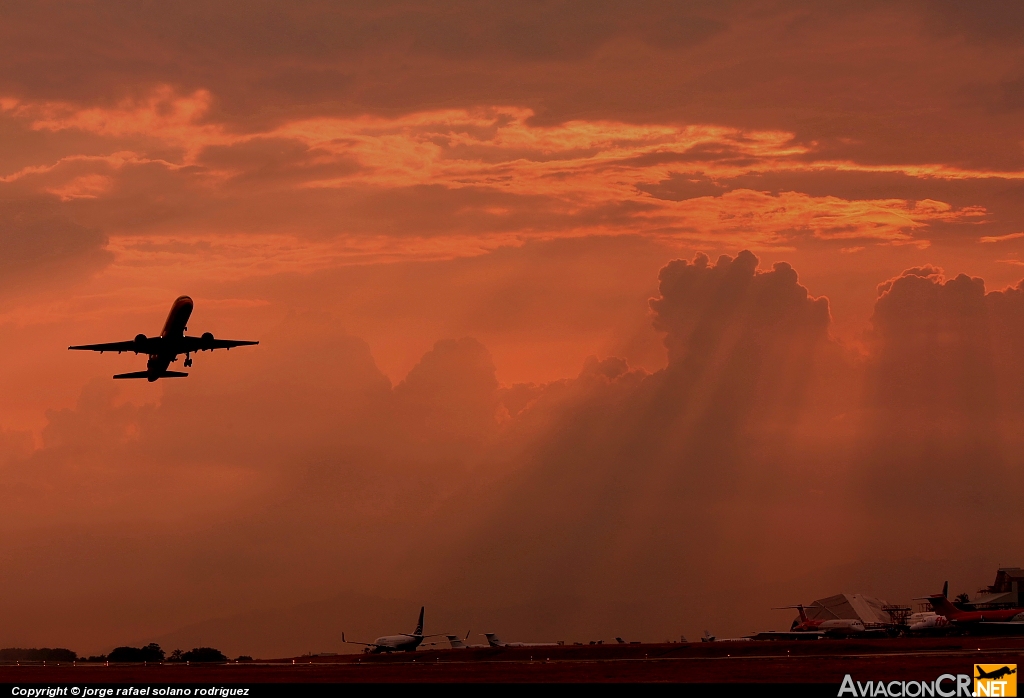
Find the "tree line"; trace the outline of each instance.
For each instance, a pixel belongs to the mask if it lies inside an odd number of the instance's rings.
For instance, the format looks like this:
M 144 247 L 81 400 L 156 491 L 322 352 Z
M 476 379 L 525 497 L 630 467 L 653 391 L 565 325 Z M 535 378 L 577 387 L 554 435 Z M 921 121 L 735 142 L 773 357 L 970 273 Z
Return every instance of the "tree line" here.
M 220 650 L 210 647 L 199 647 L 186 651 L 175 649 L 169 655 L 155 642 L 142 647 L 121 646 L 114 649 L 109 654 L 80 657 L 74 651 L 64 648 L 12 648 L 0 649 L 0 662 L 35 661 L 72 662 L 76 661 L 140 663 L 147 662 L 225 662 L 229 660 Z M 252 660 L 247 656 L 240 656 L 237 661 Z

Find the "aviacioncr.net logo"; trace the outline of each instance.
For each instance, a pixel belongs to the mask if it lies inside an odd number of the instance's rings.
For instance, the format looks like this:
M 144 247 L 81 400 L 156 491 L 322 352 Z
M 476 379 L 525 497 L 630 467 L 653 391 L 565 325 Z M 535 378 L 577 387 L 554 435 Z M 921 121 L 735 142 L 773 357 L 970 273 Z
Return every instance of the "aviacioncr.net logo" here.
M 901 680 L 883 681 L 855 681 L 850 674 L 846 674 L 842 683 L 837 697 L 850 696 L 858 698 L 876 698 L 882 696 L 889 698 L 918 698 L 923 697 L 956 698 L 972 698 L 974 694 L 971 687 L 972 676 L 965 674 L 944 674 L 931 681 L 905 681 Z
M 1012 697 L 1017 695 L 1017 683 L 1016 678 L 1017 664 L 974 664 L 974 696 L 987 698 L 991 696 L 1006 697 Z

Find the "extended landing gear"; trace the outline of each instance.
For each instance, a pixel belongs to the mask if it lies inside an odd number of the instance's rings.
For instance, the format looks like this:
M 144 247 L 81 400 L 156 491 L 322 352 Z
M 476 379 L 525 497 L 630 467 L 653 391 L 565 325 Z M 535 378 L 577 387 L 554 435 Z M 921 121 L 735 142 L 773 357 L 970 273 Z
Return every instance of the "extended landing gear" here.
M 192 366 L 193 362 L 189 354 L 186 354 L 186 358 L 183 365 L 187 368 Z

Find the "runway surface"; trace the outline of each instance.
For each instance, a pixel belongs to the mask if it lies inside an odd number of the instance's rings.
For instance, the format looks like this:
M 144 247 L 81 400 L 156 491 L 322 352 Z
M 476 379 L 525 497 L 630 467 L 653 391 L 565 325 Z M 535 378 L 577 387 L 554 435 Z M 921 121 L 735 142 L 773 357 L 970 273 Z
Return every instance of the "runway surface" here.
M 788 683 L 839 684 L 847 673 L 860 680 L 933 680 L 941 674 L 973 674 L 974 663 L 1024 664 L 1024 637 L 948 638 L 837 640 L 562 646 L 526 648 L 496 648 L 422 651 L 390 655 L 344 655 L 332 657 L 304 657 L 213 665 L 55 664 L 0 665 L 0 683 L 13 684 L 209 684 L 439 682 L 485 682 L 489 683 L 556 682 Z

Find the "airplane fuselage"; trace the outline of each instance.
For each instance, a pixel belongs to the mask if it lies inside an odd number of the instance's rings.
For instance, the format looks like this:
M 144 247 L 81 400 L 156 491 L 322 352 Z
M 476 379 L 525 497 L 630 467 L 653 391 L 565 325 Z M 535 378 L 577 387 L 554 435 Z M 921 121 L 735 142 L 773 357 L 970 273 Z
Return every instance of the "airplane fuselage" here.
M 187 328 L 187 323 L 193 310 L 194 305 L 192 299 L 187 296 L 180 296 L 174 301 L 166 319 L 163 329 L 160 336 L 164 338 L 178 338 L 182 337 Z
M 965 611 L 956 607 L 942 595 L 931 595 L 928 599 L 936 613 L 947 618 L 951 622 L 959 624 L 972 623 L 1005 623 L 1009 622 L 1024 623 L 1024 608 L 996 609 L 973 611 Z
M 908 630 L 914 632 L 940 631 L 944 631 L 948 629 L 950 625 L 949 620 L 944 616 L 931 612 L 925 613 L 914 613 L 908 620 Z
M 828 620 L 805 620 L 794 627 L 792 632 L 819 632 L 834 635 L 843 635 L 863 633 L 866 629 L 862 621 L 855 619 L 830 619 Z
M 406 635 L 384 636 L 376 639 L 372 645 L 365 650 L 368 653 L 378 653 L 404 651 L 407 652 L 415 651 L 422 642 L 424 637 L 417 635 Z
M 152 383 L 164 372 L 169 368 L 170 363 L 176 361 L 180 342 L 187 328 L 187 323 L 193 310 L 194 305 L 192 299 L 187 296 L 180 296 L 174 302 L 169 312 L 159 338 L 160 342 L 148 342 L 152 347 L 147 363 L 147 369 L 151 376 L 147 379 Z
M 484 633 L 490 647 L 496 647 L 514 648 L 535 647 L 545 647 L 556 646 L 558 643 L 536 643 L 514 642 L 503 642 L 495 633 Z

